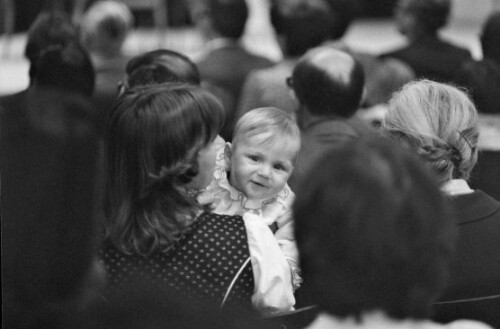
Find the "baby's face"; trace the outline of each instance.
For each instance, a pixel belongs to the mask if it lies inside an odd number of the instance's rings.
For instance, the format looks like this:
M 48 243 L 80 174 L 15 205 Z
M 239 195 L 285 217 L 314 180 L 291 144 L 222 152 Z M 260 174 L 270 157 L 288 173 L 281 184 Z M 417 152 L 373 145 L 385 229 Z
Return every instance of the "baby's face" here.
M 268 143 L 263 143 L 264 138 L 260 135 L 249 138 L 240 140 L 237 145 L 233 145 L 230 154 L 226 154 L 226 158 L 229 163 L 230 172 L 230 182 L 232 186 L 242 192 L 250 199 L 264 200 L 269 199 L 277 195 L 284 187 L 293 170 L 293 165 L 295 157 L 299 147 L 296 143 L 282 139 L 274 140 Z

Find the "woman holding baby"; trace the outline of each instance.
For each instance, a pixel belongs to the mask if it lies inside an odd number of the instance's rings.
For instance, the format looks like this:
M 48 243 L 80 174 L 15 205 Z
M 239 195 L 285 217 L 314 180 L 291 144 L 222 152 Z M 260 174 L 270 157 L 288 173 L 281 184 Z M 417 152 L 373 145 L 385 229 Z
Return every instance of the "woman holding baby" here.
M 105 202 L 106 224 L 106 240 L 100 253 L 108 275 L 108 293 L 126 288 L 139 278 L 153 284 L 160 291 L 173 292 L 194 305 L 213 306 L 224 308 L 253 308 L 266 315 L 292 310 L 294 301 L 290 268 L 272 232 L 266 223 L 255 216 L 221 215 L 206 210 L 210 207 L 200 205 L 195 198 L 212 182 L 217 151 L 223 145 L 218 133 L 224 122 L 224 112 L 219 100 L 199 87 L 182 84 L 165 84 L 156 86 L 131 88 L 119 98 L 109 118 L 105 142 L 106 178 Z

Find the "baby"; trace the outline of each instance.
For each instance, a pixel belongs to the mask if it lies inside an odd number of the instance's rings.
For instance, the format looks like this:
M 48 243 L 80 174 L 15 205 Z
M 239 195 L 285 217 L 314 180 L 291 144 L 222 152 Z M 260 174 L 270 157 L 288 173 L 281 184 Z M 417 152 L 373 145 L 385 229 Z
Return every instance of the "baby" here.
M 293 170 L 296 157 L 300 148 L 300 131 L 293 118 L 289 116 L 286 112 L 273 107 L 253 109 L 248 112 L 238 120 L 234 131 L 232 144 L 228 143 L 221 147 L 217 155 L 213 180 L 205 191 L 197 197 L 200 204 L 211 204 L 213 212 L 221 214 L 234 215 L 243 215 L 249 213 L 259 216 L 272 230 L 290 266 L 292 275 L 292 282 L 294 289 L 300 286 L 301 280 L 299 272 L 291 212 L 291 206 L 294 199 L 294 194 L 288 186 L 287 181 Z

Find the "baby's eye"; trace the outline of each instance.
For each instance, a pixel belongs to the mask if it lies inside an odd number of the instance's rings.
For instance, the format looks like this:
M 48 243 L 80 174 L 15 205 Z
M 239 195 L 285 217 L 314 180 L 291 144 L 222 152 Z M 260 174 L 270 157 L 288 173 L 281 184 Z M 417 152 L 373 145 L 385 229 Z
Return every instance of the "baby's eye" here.
M 284 166 L 280 164 L 275 164 L 274 167 L 276 170 L 285 171 L 286 171 L 286 170 L 285 166 Z
M 248 157 L 251 161 L 258 162 L 260 161 L 260 157 L 259 157 L 255 155 L 249 155 Z

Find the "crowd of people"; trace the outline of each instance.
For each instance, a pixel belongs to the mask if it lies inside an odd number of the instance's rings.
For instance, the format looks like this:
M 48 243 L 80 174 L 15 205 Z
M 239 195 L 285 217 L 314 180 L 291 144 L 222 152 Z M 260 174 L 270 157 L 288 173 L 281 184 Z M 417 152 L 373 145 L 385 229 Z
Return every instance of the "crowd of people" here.
M 368 328 L 476 329 L 500 328 L 500 82 L 500 12 L 492 13 L 485 22 L 480 39 L 484 58 L 472 59 L 469 51 L 442 38 L 438 32 L 448 22 L 451 0 L 398 0 L 393 16 L 400 31 L 408 40 L 407 46 L 379 55 L 363 53 L 347 46 L 342 39 L 354 15 L 348 0 L 269 0 L 270 19 L 283 53 L 283 60 L 277 63 L 255 54 L 241 43 L 249 13 L 246 0 L 189 0 L 192 21 L 207 39 L 205 55 L 195 60 L 174 49 L 159 49 L 126 57 L 122 46 L 133 26 L 133 15 L 124 3 L 113 0 L 93 1 L 77 27 L 64 12 L 42 12 L 29 30 L 25 54 L 30 63 L 28 89 L 0 98 L 2 195 L 2 327 L 7 328 L 222 328 L 275 329 Z

